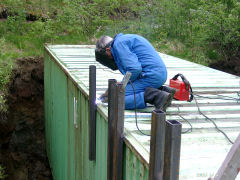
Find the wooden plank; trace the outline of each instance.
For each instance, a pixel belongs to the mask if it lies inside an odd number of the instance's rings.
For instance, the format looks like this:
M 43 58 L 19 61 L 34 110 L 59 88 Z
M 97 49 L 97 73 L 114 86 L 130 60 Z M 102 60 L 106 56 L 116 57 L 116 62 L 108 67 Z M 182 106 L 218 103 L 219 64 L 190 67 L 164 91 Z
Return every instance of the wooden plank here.
M 235 180 L 235 179 L 238 174 L 240 170 L 240 133 L 239 135 L 235 142 L 231 148 L 224 161 L 220 168 L 216 174 L 214 178 L 214 180 Z

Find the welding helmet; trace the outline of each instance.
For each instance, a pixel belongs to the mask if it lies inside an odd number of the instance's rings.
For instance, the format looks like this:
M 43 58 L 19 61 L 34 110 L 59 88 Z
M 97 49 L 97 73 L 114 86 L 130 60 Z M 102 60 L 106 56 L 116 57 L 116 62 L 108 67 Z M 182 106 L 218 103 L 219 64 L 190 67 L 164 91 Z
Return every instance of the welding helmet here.
M 96 50 L 95 48 L 95 55 L 96 61 L 109 68 L 113 70 L 117 70 L 118 68 L 116 63 L 115 63 L 114 59 L 110 57 L 106 54 L 106 50 L 102 49 L 103 50 Z

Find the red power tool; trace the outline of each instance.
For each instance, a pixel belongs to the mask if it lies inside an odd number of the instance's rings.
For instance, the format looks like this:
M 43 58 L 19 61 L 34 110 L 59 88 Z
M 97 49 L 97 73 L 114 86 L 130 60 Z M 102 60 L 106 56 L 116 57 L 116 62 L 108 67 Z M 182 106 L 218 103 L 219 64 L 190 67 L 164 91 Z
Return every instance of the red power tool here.
M 176 75 L 171 79 L 170 80 L 169 86 L 176 89 L 176 92 L 174 98 L 181 101 L 187 101 L 191 102 L 193 99 L 192 89 L 190 84 L 189 81 L 181 74 L 179 73 Z M 181 77 L 182 81 L 178 80 L 179 75 Z

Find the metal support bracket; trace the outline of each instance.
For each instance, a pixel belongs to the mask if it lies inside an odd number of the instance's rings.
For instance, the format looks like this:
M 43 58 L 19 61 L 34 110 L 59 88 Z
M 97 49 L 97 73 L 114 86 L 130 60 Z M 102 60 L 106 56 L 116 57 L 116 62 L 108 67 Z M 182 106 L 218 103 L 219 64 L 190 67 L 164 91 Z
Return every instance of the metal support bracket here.
M 177 180 L 179 179 L 179 175 L 180 157 L 181 137 L 181 133 L 182 125 L 179 121 L 173 120 L 168 120 L 170 121 L 166 121 L 165 141 L 164 163 L 164 174 L 163 179 L 166 180 Z
M 113 174 L 113 138 L 114 128 L 113 124 L 114 118 L 114 113 L 115 113 L 114 109 L 116 109 L 115 105 L 117 104 L 115 103 L 114 102 L 116 94 L 116 85 L 117 81 L 114 79 L 109 79 L 108 82 L 108 137 L 107 160 L 107 180 L 112 180 Z
M 159 110 L 154 110 L 152 113 L 152 118 L 151 131 L 150 150 L 150 158 L 149 163 L 150 161 L 149 170 L 149 180 L 163 180 L 164 153 L 165 135 L 165 114 L 163 111 Z
M 125 90 L 123 86 L 123 84 L 118 84 L 117 85 L 116 80 L 109 80 L 109 84 L 108 105 L 108 157 L 107 168 L 108 166 L 107 179 L 110 180 L 122 180 L 123 174 L 123 138 L 124 120 L 125 98 Z
M 92 161 L 96 159 L 96 102 L 96 66 L 92 65 L 90 66 L 89 67 L 89 160 L 93 160 Z
M 164 111 L 158 110 L 154 110 L 152 113 L 151 137 L 150 144 L 150 159 L 149 176 L 149 180 L 178 180 L 179 178 L 180 151 L 181 139 L 181 123 L 177 121 L 166 121 L 166 116 Z

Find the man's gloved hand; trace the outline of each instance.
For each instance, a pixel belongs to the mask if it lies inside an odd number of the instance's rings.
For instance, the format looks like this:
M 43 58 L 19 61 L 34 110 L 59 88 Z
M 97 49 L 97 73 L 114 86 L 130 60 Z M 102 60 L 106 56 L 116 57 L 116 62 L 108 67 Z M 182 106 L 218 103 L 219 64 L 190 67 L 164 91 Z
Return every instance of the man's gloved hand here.
M 102 103 L 107 103 L 108 101 L 108 89 L 98 98 L 100 99 Z
M 108 101 L 108 89 L 98 98 L 100 99 L 102 103 L 107 103 Z M 117 82 L 117 84 L 121 84 L 121 82 Z

